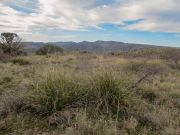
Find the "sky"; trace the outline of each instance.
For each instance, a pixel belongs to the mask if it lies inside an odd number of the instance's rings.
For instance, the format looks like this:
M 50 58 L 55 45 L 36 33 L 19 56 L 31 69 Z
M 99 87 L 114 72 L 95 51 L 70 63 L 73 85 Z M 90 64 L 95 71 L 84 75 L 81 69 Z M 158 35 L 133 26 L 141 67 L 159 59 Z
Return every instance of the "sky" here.
M 168 46 L 173 46 L 180 47 L 180 0 L 0 0 L 0 33 L 5 32 L 12 32 L 16 33 L 22 37 L 24 41 L 41 41 L 45 42 L 54 41 L 75 41 L 77 42 L 86 40 L 87 41 L 105 40 L 106 41 L 119 41 L 131 43 L 137 43 L 157 45 Z

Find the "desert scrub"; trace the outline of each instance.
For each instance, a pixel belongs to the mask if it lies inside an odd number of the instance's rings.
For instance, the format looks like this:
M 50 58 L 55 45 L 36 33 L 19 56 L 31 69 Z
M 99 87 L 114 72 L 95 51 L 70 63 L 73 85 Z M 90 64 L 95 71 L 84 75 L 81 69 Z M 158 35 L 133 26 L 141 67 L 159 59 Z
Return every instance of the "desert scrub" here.
M 33 98 L 35 102 L 37 102 L 49 112 L 51 112 L 61 110 L 66 107 L 75 107 L 78 105 L 79 107 L 81 103 L 80 101 L 84 95 L 83 87 L 84 89 L 83 83 L 80 82 L 82 81 L 77 78 L 79 77 L 74 77 L 68 74 L 58 70 L 51 70 L 44 74 L 45 75 L 41 78 L 42 80 L 35 85 L 35 89 L 30 97 Z
M 6 91 L 1 94 L 3 95 L 0 95 L 0 119 L 6 117 L 10 114 L 17 114 L 22 112 L 26 109 L 27 101 L 26 96 L 26 92 L 22 90 L 20 91 Z
M 43 55 L 52 54 L 59 53 L 63 53 L 64 49 L 63 51 L 63 48 L 60 47 L 55 45 L 49 44 L 45 44 L 45 46 L 44 46 L 38 50 L 37 50 L 36 54 L 39 55 Z
M 155 73 L 161 73 L 164 69 L 165 71 L 166 66 L 165 68 L 162 62 L 163 61 L 157 60 L 152 60 L 150 61 L 133 61 L 126 65 L 128 66 L 125 66 L 125 70 L 130 71 L 133 73 L 137 73 L 136 74 L 138 73 L 143 74 L 141 73 L 146 73 L 150 72 Z
M 100 117 L 94 121 L 88 117 L 86 112 L 79 112 L 76 116 L 75 118 L 74 125 L 78 125 L 75 127 L 67 128 L 65 132 L 65 135 L 69 135 L 67 133 L 75 135 L 92 135 L 90 134 L 97 135 L 118 135 L 118 129 L 116 125 L 117 123 L 115 121 L 108 119 L 108 120 L 101 117 Z M 70 129 L 72 130 L 67 130 Z
M 139 86 L 139 90 L 138 94 L 142 96 L 141 97 L 145 100 L 150 102 L 151 103 L 152 103 L 157 100 L 160 96 L 160 95 L 157 88 L 156 87 L 151 85 L 152 84 L 144 83 L 146 84 L 141 84 L 143 85 Z
M 10 62 L 14 64 L 25 65 L 29 65 L 31 63 L 29 61 L 19 57 L 20 58 L 14 58 L 9 61 Z

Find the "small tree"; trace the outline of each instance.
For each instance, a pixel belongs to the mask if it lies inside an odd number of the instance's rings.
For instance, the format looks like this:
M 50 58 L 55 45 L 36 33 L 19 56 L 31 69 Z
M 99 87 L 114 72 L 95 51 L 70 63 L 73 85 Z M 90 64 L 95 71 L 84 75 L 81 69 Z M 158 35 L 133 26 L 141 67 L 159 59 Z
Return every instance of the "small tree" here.
M 16 55 L 20 53 L 21 51 L 22 53 L 22 46 L 23 48 L 21 41 L 23 40 L 15 33 L 1 33 L 0 40 L 0 48 L 3 52 L 3 53 L 7 54 Z

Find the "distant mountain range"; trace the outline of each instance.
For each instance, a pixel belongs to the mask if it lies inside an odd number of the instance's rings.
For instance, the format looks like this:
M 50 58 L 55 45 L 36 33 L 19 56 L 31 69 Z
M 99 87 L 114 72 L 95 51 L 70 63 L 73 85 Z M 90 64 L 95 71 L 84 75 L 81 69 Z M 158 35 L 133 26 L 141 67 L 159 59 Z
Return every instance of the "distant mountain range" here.
M 127 51 L 139 49 L 150 48 L 159 48 L 160 46 L 149 45 L 145 44 L 140 44 L 128 43 L 112 41 L 102 41 L 90 42 L 84 41 L 82 42 L 50 42 L 48 43 L 53 44 L 62 47 L 64 50 L 69 51 L 81 51 L 98 52 L 110 52 L 123 51 Z M 25 42 L 25 49 L 30 52 L 34 52 L 43 46 L 44 46 L 44 43 L 42 42 Z

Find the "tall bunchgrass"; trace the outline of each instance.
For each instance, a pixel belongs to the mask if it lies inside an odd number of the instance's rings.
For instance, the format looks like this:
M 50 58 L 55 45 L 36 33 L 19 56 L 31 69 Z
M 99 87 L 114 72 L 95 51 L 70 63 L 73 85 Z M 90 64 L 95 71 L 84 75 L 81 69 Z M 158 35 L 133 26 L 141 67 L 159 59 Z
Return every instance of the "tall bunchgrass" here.
M 66 107 L 75 106 L 76 106 L 76 102 L 79 105 L 78 101 L 80 100 L 84 93 L 83 90 L 83 85 L 79 79 L 78 81 L 78 77 L 73 77 L 68 74 L 58 70 L 54 70 L 54 69 L 50 71 L 49 71 L 43 75 L 43 77 L 41 81 L 37 83 L 36 87 L 35 85 L 35 90 L 32 96 L 35 101 L 36 101 L 47 109 L 47 111 L 57 111 L 61 110 Z
M 128 89 L 131 84 L 129 82 L 126 78 L 120 78 L 116 75 L 110 72 L 96 73 L 88 78 L 81 78 L 71 74 L 63 72 L 59 70 L 52 70 L 47 72 L 44 76 L 41 81 L 39 81 L 35 87 L 35 92 L 34 90 L 32 98 L 48 111 L 59 111 L 67 107 L 83 108 L 87 110 L 89 114 L 96 116 L 101 114 L 111 116 L 109 115 L 118 116 L 120 115 L 125 116 L 128 106 L 130 99 L 130 95 Z
M 101 73 L 97 73 L 92 77 L 91 82 L 91 87 L 87 98 L 89 102 L 89 107 L 91 110 L 91 114 L 99 115 L 103 114 L 104 115 L 110 116 L 118 118 L 120 116 L 124 117 L 125 116 L 127 115 L 127 111 L 130 100 L 130 96 L 131 96 L 130 92 L 128 89 L 131 84 L 127 78 L 127 77 L 124 76 L 123 78 L 118 77 L 117 75 L 111 72 L 99 72 Z

